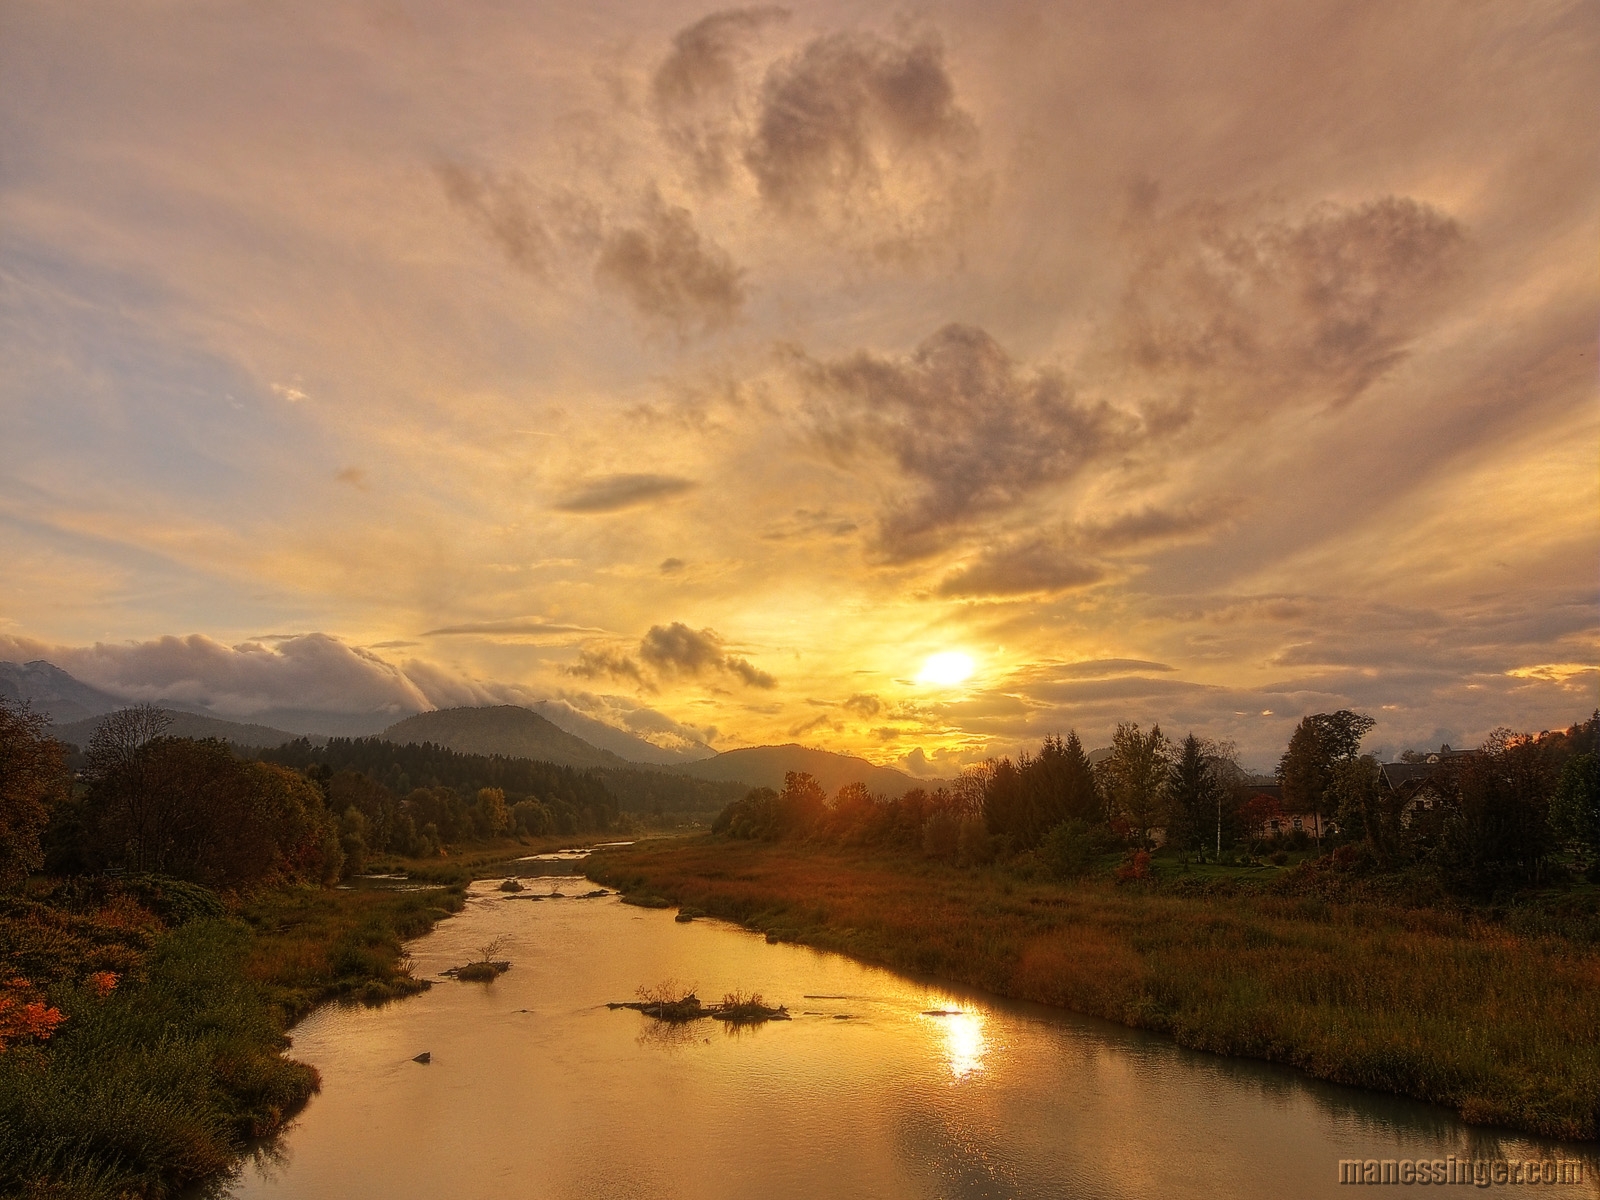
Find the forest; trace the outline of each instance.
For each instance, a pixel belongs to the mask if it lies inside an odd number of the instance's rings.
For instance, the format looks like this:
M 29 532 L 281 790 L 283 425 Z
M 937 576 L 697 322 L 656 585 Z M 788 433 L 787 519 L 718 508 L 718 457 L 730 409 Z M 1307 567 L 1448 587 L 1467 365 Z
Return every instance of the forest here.
M 1600 883 L 1600 774 L 1595 753 L 1600 712 L 1562 731 L 1519 734 L 1499 729 L 1474 751 L 1455 754 L 1425 770 L 1426 792 L 1389 787 L 1375 757 L 1361 753 L 1361 742 L 1375 722 L 1364 714 L 1343 710 L 1302 719 L 1274 774 L 1278 796 L 1268 796 L 1238 764 L 1232 748 L 1189 735 L 1175 745 L 1159 728 L 1119 723 L 1108 754 L 1092 764 L 1077 734 L 1046 738 L 1037 753 L 990 760 L 937 790 L 914 789 L 897 798 L 877 797 L 855 783 L 829 798 L 810 776 L 791 772 L 782 791 L 754 789 L 719 813 L 712 832 L 737 838 L 810 840 L 825 844 L 887 847 L 968 864 L 1008 861 L 1070 879 L 1112 859 L 1123 878 L 1144 878 L 1152 871 L 1152 853 L 1180 863 L 1227 860 L 1243 864 L 1310 850 L 1341 870 L 1358 874 L 1403 873 L 1460 895 L 1480 897 L 1585 875 Z M 1307 827 L 1296 830 L 1274 820 L 1289 811 L 1308 815 Z

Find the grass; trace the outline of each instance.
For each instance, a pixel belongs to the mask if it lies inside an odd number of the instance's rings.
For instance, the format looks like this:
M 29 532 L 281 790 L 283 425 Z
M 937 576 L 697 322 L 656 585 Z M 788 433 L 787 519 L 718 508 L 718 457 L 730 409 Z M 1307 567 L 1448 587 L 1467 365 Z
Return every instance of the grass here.
M 1471 1123 L 1501 1125 L 1547 1136 L 1587 1140 L 1600 1135 L 1600 951 L 1590 939 L 1562 936 L 1549 921 L 1495 920 L 1482 914 L 1325 896 L 1266 885 L 1284 872 L 1258 871 L 1258 885 L 1239 884 L 1246 871 L 1198 889 L 1116 884 L 1099 878 L 1067 884 L 1022 879 L 998 869 L 965 870 L 922 860 L 803 846 L 700 838 L 614 849 L 589 860 L 590 877 L 622 889 L 664 896 L 767 933 L 769 940 L 794 941 L 1170 1035 L 1183 1046 L 1289 1064 L 1321 1078 L 1448 1105 Z
M 193 887 L 104 882 L 47 884 L 33 899 L 10 898 L 0 913 L 0 969 L 29 978 L 64 1018 L 48 1038 L 23 1039 L 0 1052 L 0 1196 L 95 1200 L 174 1197 L 197 1184 L 226 1177 L 252 1140 L 275 1134 L 320 1086 L 315 1070 L 285 1056 L 287 1027 L 321 1001 L 337 999 L 378 1003 L 421 989 L 407 971 L 401 940 L 419 935 L 463 904 L 461 887 L 412 892 L 291 887 L 264 893 L 226 913 L 218 898 Z
M 457 912 L 464 906 L 465 885 L 455 884 L 447 887 L 409 892 L 381 889 L 288 888 L 265 893 L 241 907 L 238 915 L 254 932 L 244 969 L 288 1026 L 325 1000 L 348 1000 L 377 1004 L 415 993 L 428 985 L 410 977 L 401 943 L 427 932 L 436 921 Z

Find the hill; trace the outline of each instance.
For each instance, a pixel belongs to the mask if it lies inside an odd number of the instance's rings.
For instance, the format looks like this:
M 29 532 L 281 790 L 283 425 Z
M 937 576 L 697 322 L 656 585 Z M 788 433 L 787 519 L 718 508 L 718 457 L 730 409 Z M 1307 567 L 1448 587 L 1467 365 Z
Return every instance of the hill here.
M 612 751 L 601 749 L 559 727 L 538 714 L 518 706 L 504 705 L 489 707 L 465 707 L 437 710 L 411 716 L 388 727 L 381 735 L 384 740 L 404 744 L 431 743 L 464 754 L 526 759 L 582 768 L 632 766 Z
M 294 733 L 260 724 L 233 722 L 217 718 L 171 709 L 161 709 L 170 722 L 166 732 L 169 736 L 199 739 L 216 738 L 241 747 L 258 748 L 276 747 L 296 738 Z M 94 731 L 105 717 L 101 715 L 54 726 L 52 733 L 59 740 L 85 748 Z M 327 739 L 319 735 L 312 741 L 321 742 Z
M 663 747 L 576 711 L 562 702 L 545 700 L 528 706 L 530 710 L 543 717 L 559 728 L 580 738 L 597 748 L 610 751 L 628 762 L 651 765 L 669 765 L 699 761 L 714 756 L 717 752 L 703 743 L 695 742 L 680 748 Z
M 872 792 L 895 798 L 915 787 L 935 788 L 946 782 L 939 779 L 921 780 L 891 768 L 877 766 L 861 758 L 789 744 L 778 746 L 752 747 L 723 752 L 710 759 L 672 768 L 677 773 L 718 781 L 739 781 L 750 785 L 782 789 L 786 771 L 806 772 L 814 776 L 830 795 L 847 783 L 862 782 Z
M 124 706 L 127 702 L 82 682 L 47 661 L 36 660 L 23 664 L 0 661 L 0 699 L 29 703 L 34 711 L 46 714 L 58 725 L 101 716 Z

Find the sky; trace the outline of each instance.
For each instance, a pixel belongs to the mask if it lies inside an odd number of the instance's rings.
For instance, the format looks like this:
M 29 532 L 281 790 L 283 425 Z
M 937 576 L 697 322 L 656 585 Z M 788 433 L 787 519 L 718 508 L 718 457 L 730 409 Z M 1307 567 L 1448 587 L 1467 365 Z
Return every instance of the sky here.
M 236 718 L 289 705 L 363 714 L 551 698 L 666 745 L 800 742 L 935 776 L 1071 729 L 1100 746 L 1120 720 L 1235 742 L 1248 765 L 1271 766 L 1302 715 L 1349 706 L 1377 717 L 1370 749 L 1473 744 L 1495 727 L 1560 728 L 1588 714 L 1600 694 L 1600 413 L 1596 397 L 1600 8 L 1581 2 L 862 3 L 726 9 L 679 3 L 0 1 L 0 660 L 46 659 L 128 699 L 179 698 Z

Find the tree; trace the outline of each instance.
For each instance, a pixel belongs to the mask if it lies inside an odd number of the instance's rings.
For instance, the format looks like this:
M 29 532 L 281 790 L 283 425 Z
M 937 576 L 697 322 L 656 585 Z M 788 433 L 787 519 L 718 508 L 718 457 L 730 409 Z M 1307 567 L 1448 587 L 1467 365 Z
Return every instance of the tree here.
M 1213 758 L 1207 754 L 1200 740 L 1191 732 L 1184 740 L 1175 759 L 1169 768 L 1166 785 L 1167 804 L 1167 842 L 1185 852 L 1203 851 L 1219 810 L 1221 785 Z
M 1550 818 L 1553 834 L 1559 841 L 1572 845 L 1593 858 L 1600 855 L 1600 756 L 1592 751 L 1574 755 L 1564 766 L 1551 803 Z
M 39 840 L 50 819 L 52 807 L 66 796 L 68 788 L 63 747 L 48 735 L 48 718 L 26 706 L 0 700 L 0 890 L 12 888 L 44 864 Z
M 1165 788 L 1170 761 L 1170 744 L 1156 724 L 1148 733 L 1141 733 L 1136 723 L 1119 723 L 1113 736 L 1112 754 L 1103 764 L 1113 811 L 1127 822 L 1141 848 L 1148 846 L 1151 830 L 1162 817 Z
M 505 792 L 501 789 L 487 787 L 477 790 L 474 819 L 481 832 L 490 837 L 497 836 L 508 830 L 511 825 L 511 816 L 506 804 Z
M 295 771 L 271 764 L 239 761 L 224 741 L 157 737 L 134 745 L 130 751 L 102 758 L 88 797 L 94 847 L 101 862 L 134 871 L 167 874 L 220 888 L 248 887 L 285 877 L 324 878 L 329 857 L 337 852 L 337 835 L 318 788 Z
M 1327 802 L 1336 819 L 1340 838 L 1346 841 L 1363 840 L 1381 864 L 1389 865 L 1398 853 L 1400 834 L 1400 812 L 1389 800 L 1381 784 L 1378 763 L 1372 755 L 1364 755 L 1359 758 L 1332 763 Z
M 170 716 L 159 708 L 147 703 L 118 710 L 105 716 L 91 734 L 87 749 L 91 777 L 100 777 L 127 769 L 132 765 L 141 746 L 165 734 L 171 723 Z
M 1285 806 L 1292 811 L 1308 811 L 1314 815 L 1316 836 L 1320 842 L 1323 816 L 1330 808 L 1329 790 L 1332 785 L 1335 764 L 1352 761 L 1359 757 L 1361 741 L 1376 723 L 1372 717 L 1347 710 L 1309 715 L 1298 724 L 1275 773 L 1283 789 Z
M 824 814 L 826 807 L 826 794 L 820 783 L 808 772 L 785 772 L 784 788 L 778 795 L 775 806 L 779 836 L 799 834 L 809 830 Z
M 1536 737 L 1518 737 L 1503 729 L 1493 732 L 1478 753 L 1445 781 L 1456 795 L 1441 835 L 1440 855 L 1446 878 L 1458 891 L 1485 896 L 1500 888 L 1538 882 L 1543 861 L 1555 846 L 1548 805 L 1557 780 L 1550 759 Z

